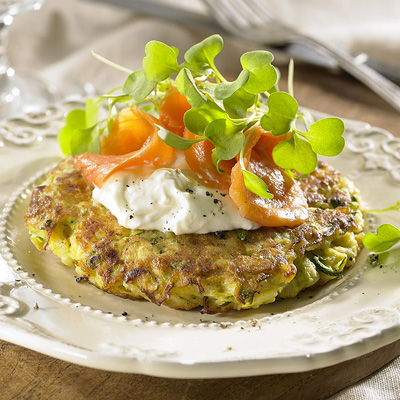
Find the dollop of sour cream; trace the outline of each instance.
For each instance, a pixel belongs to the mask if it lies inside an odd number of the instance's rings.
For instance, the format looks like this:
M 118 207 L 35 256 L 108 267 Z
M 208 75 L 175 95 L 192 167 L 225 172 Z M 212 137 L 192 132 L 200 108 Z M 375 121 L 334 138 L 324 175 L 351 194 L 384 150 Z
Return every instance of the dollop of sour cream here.
M 142 175 L 131 172 L 119 172 L 114 174 L 105 182 L 101 188 L 96 187 L 93 191 L 93 198 L 108 208 L 117 219 L 119 224 L 129 229 L 159 230 L 165 232 L 174 232 L 176 235 L 194 233 L 202 234 L 210 232 L 238 229 L 250 230 L 259 228 L 259 225 L 240 216 L 238 209 L 229 196 L 221 191 L 203 186 L 186 171 L 172 168 L 160 168 L 144 179 Z

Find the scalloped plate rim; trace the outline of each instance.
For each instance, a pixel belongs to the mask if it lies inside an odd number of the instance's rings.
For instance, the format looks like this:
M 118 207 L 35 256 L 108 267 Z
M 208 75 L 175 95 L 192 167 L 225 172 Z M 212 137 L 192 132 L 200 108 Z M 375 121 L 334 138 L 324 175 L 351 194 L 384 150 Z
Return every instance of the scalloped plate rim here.
M 150 355 L 145 357 L 98 351 L 57 340 L 57 337 L 48 337 L 33 333 L 23 327 L 9 323 L 8 316 L 2 317 L 0 300 L 0 325 L 6 329 L 0 329 L 0 338 L 45 354 L 85 366 L 122 372 L 142 373 L 157 376 L 179 378 L 208 378 L 231 377 L 309 371 L 313 369 L 325 367 L 360 356 L 400 339 L 400 331 L 399 314 L 397 321 L 385 328 L 381 329 L 379 333 L 368 336 L 348 345 L 341 345 L 328 351 L 312 351 L 308 354 L 299 355 L 294 359 L 289 356 L 277 356 L 273 358 L 259 358 L 252 356 L 245 358 L 222 358 L 216 361 L 198 361 L 191 363 L 186 360 L 177 360 Z M 363 130 L 381 132 L 389 139 L 393 139 L 392 135 L 383 129 L 371 127 L 360 121 L 345 121 L 347 129 L 359 131 Z M 0 262 L 12 270 L 8 261 L 1 255 Z M 35 292 L 34 298 L 43 296 L 31 287 L 25 290 Z M 0 289 L 6 285 L 11 285 L 15 282 L 0 282 Z M 400 300 L 395 309 L 395 313 L 400 314 Z M 146 326 L 146 329 L 161 329 L 160 325 L 156 327 Z M 177 329 L 174 327 L 162 327 L 168 329 Z M 18 291 L 18 284 L 13 290 Z M 399 139 L 395 138 L 395 141 L 400 143 Z M 325 115 L 320 112 L 316 115 Z M 70 307 L 68 304 L 61 307 Z M 275 362 L 275 366 L 269 366 Z

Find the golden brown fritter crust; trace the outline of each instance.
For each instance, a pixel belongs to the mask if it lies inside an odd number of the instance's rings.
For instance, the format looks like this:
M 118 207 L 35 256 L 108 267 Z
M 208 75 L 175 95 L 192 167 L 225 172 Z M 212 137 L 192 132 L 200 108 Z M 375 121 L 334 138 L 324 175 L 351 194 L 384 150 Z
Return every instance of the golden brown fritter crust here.
M 295 228 L 263 228 L 253 231 L 237 230 L 204 234 L 178 235 L 156 231 L 129 230 L 119 225 L 113 215 L 103 206 L 91 198 L 91 188 L 73 166 L 72 158 L 67 158 L 48 174 L 44 183 L 33 190 L 30 206 L 25 218 L 25 225 L 30 228 L 32 242 L 41 250 L 50 249 L 66 264 L 73 266 L 79 274 L 88 278 L 90 282 L 108 292 L 124 297 L 147 299 L 159 305 L 163 304 L 178 309 L 190 309 L 201 305 L 204 312 L 215 312 L 251 308 L 274 301 L 278 297 L 293 297 L 301 290 L 318 282 L 324 282 L 335 277 L 321 272 L 310 260 L 317 255 L 326 260 L 321 250 L 330 246 L 336 250 L 326 262 L 333 270 L 351 266 L 359 250 L 362 227 L 362 215 L 358 210 L 357 192 L 341 175 L 325 164 L 320 164 L 318 168 L 309 178 L 300 180 L 310 206 L 309 220 Z M 341 241 L 340 246 L 334 245 L 337 240 Z M 338 262 L 346 256 L 346 262 Z M 342 242 L 348 240 L 347 248 Z

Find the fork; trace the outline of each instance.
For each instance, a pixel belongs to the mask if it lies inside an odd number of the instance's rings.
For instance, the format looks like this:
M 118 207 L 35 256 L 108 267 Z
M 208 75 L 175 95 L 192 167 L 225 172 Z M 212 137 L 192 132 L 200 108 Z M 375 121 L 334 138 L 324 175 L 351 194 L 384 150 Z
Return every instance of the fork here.
M 357 79 L 389 103 L 395 110 L 400 111 L 400 87 L 367 65 L 363 63 L 363 57 L 354 57 L 342 49 L 327 45 L 299 32 L 277 20 L 270 11 L 264 0 L 203 0 L 217 22 L 229 33 L 260 44 L 268 44 L 279 42 L 291 43 L 305 46 L 320 54 L 333 58 L 341 68 Z

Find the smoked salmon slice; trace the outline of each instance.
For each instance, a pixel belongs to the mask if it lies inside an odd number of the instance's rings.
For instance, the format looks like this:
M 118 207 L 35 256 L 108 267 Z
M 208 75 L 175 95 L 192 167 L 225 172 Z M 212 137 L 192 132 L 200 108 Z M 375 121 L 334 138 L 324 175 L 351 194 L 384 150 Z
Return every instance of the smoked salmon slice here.
M 130 167 L 151 165 L 164 166 L 170 165 L 175 160 L 175 153 L 173 148 L 167 145 L 155 134 L 148 143 L 144 144 L 142 148 L 136 151 L 123 155 L 108 155 L 84 153 L 80 155 L 75 156 L 75 167 L 81 171 L 83 176 L 88 183 L 101 187 L 106 179 L 113 173 Z
M 162 102 L 159 108 L 159 119 L 163 127 L 180 136 L 182 136 L 184 132 L 185 128 L 184 121 L 184 115 L 191 107 L 185 96 L 178 92 L 176 88 L 172 88 L 168 90 L 165 98 Z
M 175 155 L 175 150 L 163 142 L 157 134 L 159 128 L 155 125 L 162 126 L 181 136 L 184 130 L 183 115 L 191 107 L 186 98 L 175 89 L 171 89 L 159 107 L 160 119 L 156 118 L 148 113 L 136 107 L 126 107 L 119 112 L 112 124 L 109 135 L 101 137 L 101 155 L 85 153 L 75 157 L 75 165 L 82 173 L 86 181 L 101 188 L 105 179 L 113 173 L 119 170 L 135 166 L 142 166 L 151 164 L 158 165 L 167 165 L 173 162 Z
M 291 227 L 296 226 L 305 221 L 308 216 L 308 206 L 305 196 L 298 183 L 282 169 L 277 167 L 270 156 L 272 149 L 264 147 L 265 143 L 271 143 L 270 134 L 265 131 L 260 127 L 256 127 L 244 150 L 243 159 L 246 169 L 261 178 L 268 185 L 268 190 L 274 197 L 269 199 L 258 196 L 247 189 L 245 185 L 240 163 L 239 160 L 232 169 L 231 174 L 231 183 L 229 191 L 229 195 L 238 208 L 241 216 L 257 223 L 262 226 L 274 227 L 281 226 L 287 226 Z
M 155 125 L 160 123 L 156 118 L 145 112 L 135 107 L 130 107 L 127 109 L 122 110 L 116 119 L 109 135 L 103 140 L 101 154 L 96 154 L 84 153 L 75 157 L 75 165 L 77 169 L 81 170 L 83 176 L 87 182 L 100 188 L 107 177 L 113 173 L 130 167 L 152 165 L 169 165 L 175 160 L 175 150 L 163 142 L 159 137 L 157 133 L 159 128 Z
M 230 174 L 232 167 L 237 163 L 235 159 L 224 161 L 226 160 L 221 161 L 219 165 L 220 170 L 225 173 L 220 174 L 213 163 L 212 158 L 212 151 L 215 146 L 207 140 L 193 144 L 188 150 L 185 150 L 185 158 L 192 171 L 194 171 L 202 182 L 207 186 L 214 188 L 219 189 L 225 193 L 228 193 L 231 182 Z M 186 129 L 183 136 L 187 139 L 197 139 L 201 137 L 192 133 Z
M 140 149 L 150 136 L 154 135 L 156 128 L 155 124 L 160 124 L 160 121 L 148 113 L 136 107 L 126 107 L 119 112 L 112 123 L 109 135 L 101 137 L 101 154 L 112 155 L 117 155 L 126 154 Z

